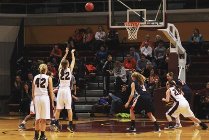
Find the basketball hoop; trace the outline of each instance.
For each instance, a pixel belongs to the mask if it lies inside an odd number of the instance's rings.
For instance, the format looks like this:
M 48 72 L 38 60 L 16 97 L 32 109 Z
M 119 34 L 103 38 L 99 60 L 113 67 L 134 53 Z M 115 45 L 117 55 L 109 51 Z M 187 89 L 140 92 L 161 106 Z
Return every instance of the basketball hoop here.
M 140 22 L 125 22 L 124 24 L 128 32 L 128 39 L 131 40 L 136 40 L 137 38 L 138 29 L 140 28 Z

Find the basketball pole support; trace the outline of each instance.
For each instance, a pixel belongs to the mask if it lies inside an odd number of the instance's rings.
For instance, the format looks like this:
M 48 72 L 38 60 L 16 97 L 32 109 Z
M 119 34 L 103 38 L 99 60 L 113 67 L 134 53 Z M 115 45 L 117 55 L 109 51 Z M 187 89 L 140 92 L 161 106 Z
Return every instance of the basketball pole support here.
M 187 54 L 181 43 L 180 35 L 179 34 L 178 30 L 175 26 L 174 24 L 168 23 L 166 29 L 159 29 L 157 30 L 162 31 L 169 40 L 171 45 L 170 46 L 170 53 L 177 53 L 178 55 L 178 67 L 179 71 L 178 78 L 179 79 L 182 81 L 186 82 L 186 64 Z

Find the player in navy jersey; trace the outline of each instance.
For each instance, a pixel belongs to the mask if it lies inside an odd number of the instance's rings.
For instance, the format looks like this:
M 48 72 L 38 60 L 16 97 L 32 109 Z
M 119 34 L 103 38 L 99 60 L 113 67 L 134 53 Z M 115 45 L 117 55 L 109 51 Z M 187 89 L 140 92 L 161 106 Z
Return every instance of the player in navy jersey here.
M 153 114 L 154 110 L 154 109 L 151 96 L 149 93 L 147 93 L 144 83 L 145 79 L 146 79 L 144 76 L 137 72 L 135 72 L 131 75 L 132 79 L 131 88 L 131 93 L 127 102 L 125 105 L 126 108 L 130 107 L 130 114 L 131 124 L 130 128 L 127 128 L 127 130 L 135 132 L 136 131 L 135 122 L 135 111 L 139 111 L 144 110 L 146 111 L 146 113 L 152 122 L 153 122 L 154 126 L 154 130 L 156 131 L 160 131 L 160 128 L 156 120 L 156 119 Z

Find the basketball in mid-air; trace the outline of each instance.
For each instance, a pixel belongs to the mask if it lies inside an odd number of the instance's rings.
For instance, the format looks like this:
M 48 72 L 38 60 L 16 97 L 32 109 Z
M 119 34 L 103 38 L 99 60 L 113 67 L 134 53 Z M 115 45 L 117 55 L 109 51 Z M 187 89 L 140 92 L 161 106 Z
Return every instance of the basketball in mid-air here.
M 86 2 L 85 9 L 85 10 L 89 12 L 94 10 L 94 4 L 92 2 L 88 2 L 87 4 Z

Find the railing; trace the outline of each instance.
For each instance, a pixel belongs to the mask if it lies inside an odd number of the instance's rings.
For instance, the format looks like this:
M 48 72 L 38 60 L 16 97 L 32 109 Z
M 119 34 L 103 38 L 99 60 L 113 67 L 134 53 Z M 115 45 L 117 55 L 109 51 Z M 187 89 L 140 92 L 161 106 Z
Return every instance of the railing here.
M 77 2 L 73 1 L 75 2 L 69 2 L 49 3 L 0 3 L 0 13 L 17 14 L 37 14 L 56 13 L 70 13 L 85 12 L 85 6 L 86 2 Z M 167 0 L 167 8 L 168 10 L 181 9 L 198 9 L 209 8 L 208 0 Z M 107 12 L 108 10 L 108 1 L 106 0 L 101 0 L 99 1 L 94 1 L 94 8 L 95 6 L 94 12 Z M 134 8 L 138 7 L 139 1 L 140 1 L 140 4 L 145 5 L 147 5 L 147 9 L 151 9 L 152 11 L 152 4 L 157 0 L 130 0 L 126 0 L 126 2 L 130 2 L 133 7 Z M 119 5 L 116 9 L 118 11 L 122 10 Z

